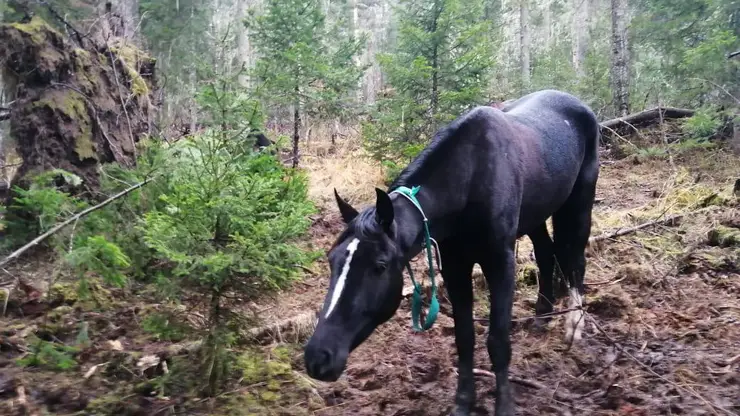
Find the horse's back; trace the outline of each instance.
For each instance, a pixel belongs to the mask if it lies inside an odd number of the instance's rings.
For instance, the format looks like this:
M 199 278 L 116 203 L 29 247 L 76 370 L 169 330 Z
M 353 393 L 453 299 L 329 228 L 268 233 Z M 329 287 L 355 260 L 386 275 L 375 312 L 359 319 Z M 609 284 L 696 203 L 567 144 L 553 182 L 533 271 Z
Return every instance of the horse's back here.
M 595 115 L 589 107 L 571 94 L 554 90 L 543 90 L 522 97 L 507 105 L 501 113 L 489 115 L 511 126 L 508 137 L 500 139 L 520 143 L 521 161 L 525 167 L 522 171 L 522 199 L 520 211 L 520 232 L 525 232 L 530 228 L 538 225 L 557 210 L 574 190 L 574 187 L 589 186 L 589 182 L 595 182 L 598 165 L 598 122 Z

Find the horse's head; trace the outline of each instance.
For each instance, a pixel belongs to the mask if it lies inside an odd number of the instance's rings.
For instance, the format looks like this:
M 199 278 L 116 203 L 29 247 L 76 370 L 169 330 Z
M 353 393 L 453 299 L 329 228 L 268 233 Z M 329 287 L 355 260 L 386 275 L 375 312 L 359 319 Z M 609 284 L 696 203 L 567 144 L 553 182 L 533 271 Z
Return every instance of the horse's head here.
M 359 213 L 335 192 L 335 196 L 343 219 L 347 226 L 328 253 L 331 276 L 330 285 L 314 333 L 305 348 L 304 360 L 309 377 L 324 381 L 336 381 L 343 372 L 350 352 L 370 336 L 374 329 L 391 318 L 399 306 L 402 297 L 404 257 L 395 239 L 396 228 L 392 203 L 388 194 L 376 188 L 377 199 L 374 207 L 370 207 Z

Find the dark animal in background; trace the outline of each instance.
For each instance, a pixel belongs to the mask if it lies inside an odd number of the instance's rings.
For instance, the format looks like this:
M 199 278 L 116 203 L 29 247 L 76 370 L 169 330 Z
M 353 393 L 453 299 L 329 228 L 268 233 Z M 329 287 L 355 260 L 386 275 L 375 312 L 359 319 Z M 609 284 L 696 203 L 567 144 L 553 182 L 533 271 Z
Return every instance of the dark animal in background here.
M 274 145 L 274 142 L 267 138 L 263 132 L 257 130 L 253 130 L 248 134 L 248 138 L 255 140 L 253 147 L 255 151 L 262 151 L 268 147 L 270 154 L 275 154 L 274 148 L 270 148 L 270 146 Z
M 514 407 L 508 376 L 511 351 L 509 336 L 515 283 L 515 240 L 526 234 L 532 240 L 541 277 L 536 312 L 542 314 L 554 310 L 553 271 L 555 261 L 570 283 L 571 305 L 581 304 L 585 268 L 585 249 L 590 233 L 592 209 L 599 170 L 598 147 L 599 127 L 593 111 L 573 95 L 553 90 L 544 90 L 527 95 L 506 105 L 504 111 L 485 106 L 477 107 L 439 131 L 428 147 L 403 171 L 390 188 L 421 186 L 417 197 L 429 222 L 432 237 L 439 242 L 442 260 L 442 273 L 453 309 L 459 373 L 454 415 L 469 415 L 475 401 L 473 363 L 474 345 L 472 269 L 477 262 L 484 272 L 490 293 L 490 319 L 487 349 L 496 378 L 496 415 L 513 415 Z M 402 301 L 403 267 L 422 250 L 423 218 L 421 211 L 402 195 L 377 189 L 375 205 L 358 212 L 334 191 L 341 215 L 347 225 L 330 250 L 328 256 L 331 272 L 330 285 L 315 331 L 305 347 L 305 364 L 309 377 L 324 381 L 336 381 L 344 371 L 350 352 L 367 339 L 376 328 L 393 316 Z M 584 313 L 579 310 L 567 315 L 567 341 L 580 339 Z M 553 216 L 554 242 L 546 227 L 546 220 Z

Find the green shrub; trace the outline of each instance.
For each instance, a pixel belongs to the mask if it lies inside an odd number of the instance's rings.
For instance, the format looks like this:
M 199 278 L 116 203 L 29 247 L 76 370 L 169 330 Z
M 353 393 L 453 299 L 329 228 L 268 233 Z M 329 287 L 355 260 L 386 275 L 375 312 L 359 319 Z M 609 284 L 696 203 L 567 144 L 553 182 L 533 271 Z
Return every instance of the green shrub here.
M 30 344 L 30 353 L 17 361 L 20 366 L 37 367 L 41 367 L 57 371 L 67 371 L 75 369 L 77 365 L 74 355 L 78 352 L 77 348 L 67 346 L 63 344 L 53 343 L 39 339 Z
M 683 121 L 682 126 L 683 130 L 692 138 L 707 138 L 713 135 L 721 127 L 722 122 L 717 113 L 704 110 L 696 112 L 693 116 L 688 118 Z

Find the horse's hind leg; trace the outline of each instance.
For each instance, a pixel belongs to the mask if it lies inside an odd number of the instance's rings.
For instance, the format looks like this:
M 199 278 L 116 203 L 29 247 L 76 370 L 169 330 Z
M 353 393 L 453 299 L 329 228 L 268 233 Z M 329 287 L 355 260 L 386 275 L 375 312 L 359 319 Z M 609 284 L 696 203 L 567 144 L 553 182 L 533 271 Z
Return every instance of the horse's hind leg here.
M 585 272 L 585 251 L 590 234 L 593 202 L 595 194 L 595 178 L 588 180 L 579 177 L 573 191 L 564 205 L 553 217 L 555 257 L 563 276 L 568 280 L 570 287 L 569 309 L 580 307 L 584 290 L 583 283 Z M 579 310 L 568 313 L 566 320 L 566 342 L 579 341 L 584 325 L 583 312 Z
M 543 223 L 527 235 L 533 243 L 536 260 L 539 271 L 538 296 L 535 309 L 537 315 L 546 314 L 552 312 L 555 301 L 553 286 L 553 281 L 554 247 L 545 223 Z M 547 320 L 538 319 L 539 324 Z

